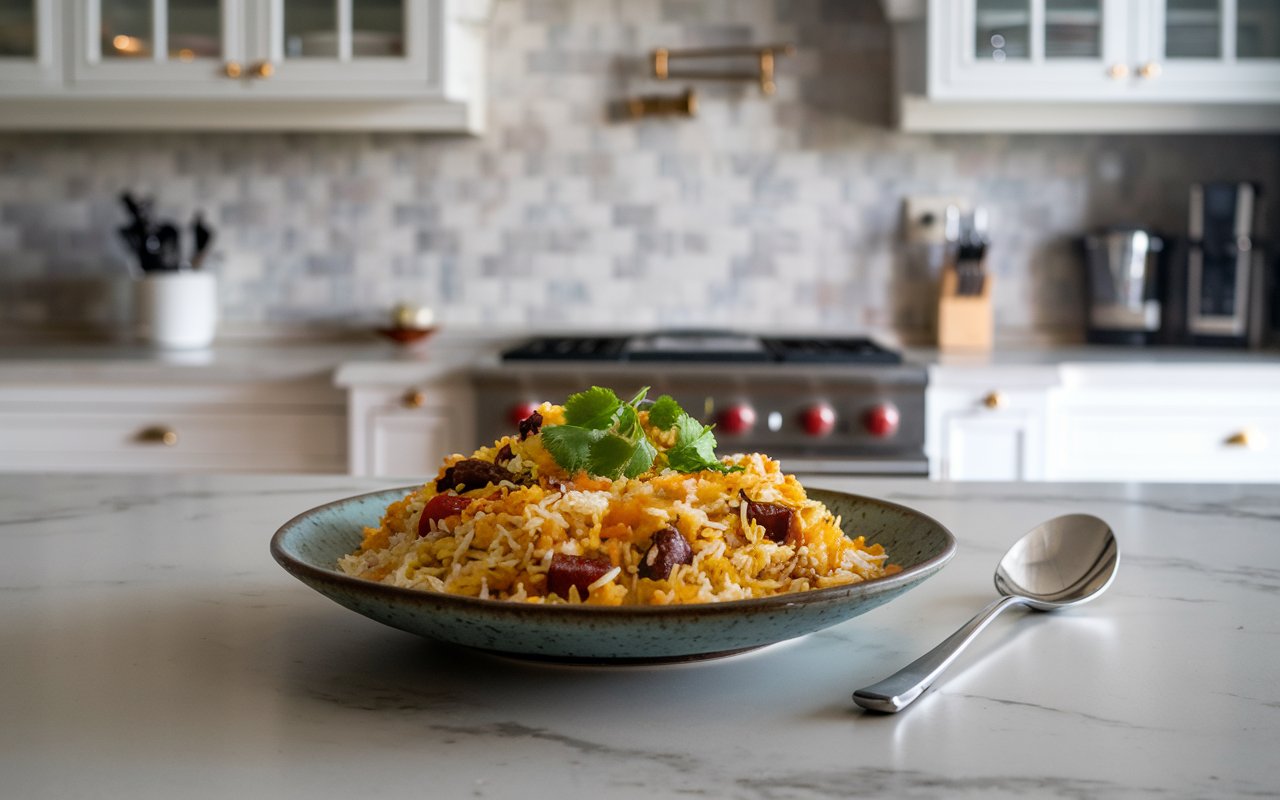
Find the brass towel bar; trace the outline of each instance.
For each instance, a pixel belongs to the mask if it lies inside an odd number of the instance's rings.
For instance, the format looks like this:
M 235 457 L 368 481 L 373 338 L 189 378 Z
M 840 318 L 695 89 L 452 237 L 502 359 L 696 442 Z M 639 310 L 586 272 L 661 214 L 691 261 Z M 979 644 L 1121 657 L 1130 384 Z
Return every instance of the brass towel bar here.
M 789 56 L 794 54 L 794 47 L 789 44 L 778 45 L 725 47 L 684 50 L 657 49 L 653 51 L 652 58 L 653 76 L 659 80 L 681 79 L 695 80 L 758 82 L 762 92 L 767 95 L 775 91 L 775 61 L 777 56 Z M 756 71 L 722 71 L 672 70 L 672 61 L 683 59 L 730 59 L 748 57 L 756 61 Z

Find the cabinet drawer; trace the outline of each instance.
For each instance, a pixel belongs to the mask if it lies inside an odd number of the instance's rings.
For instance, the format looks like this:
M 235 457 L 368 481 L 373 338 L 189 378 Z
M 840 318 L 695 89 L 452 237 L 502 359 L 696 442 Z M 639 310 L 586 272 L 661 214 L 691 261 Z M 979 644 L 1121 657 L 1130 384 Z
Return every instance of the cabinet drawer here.
M 21 413 L 0 413 L 0 471 L 65 470 L 122 471 L 147 471 L 177 469 L 188 471 L 267 471 L 342 472 L 345 466 L 345 417 L 340 413 L 206 413 L 174 408 L 139 411 L 53 412 L 28 411 Z
M 1180 410 L 1075 413 L 1065 414 L 1055 422 L 1056 460 L 1055 477 L 1070 480 L 1178 481 L 1280 482 L 1280 411 L 1269 409 L 1235 409 L 1209 415 L 1202 411 Z

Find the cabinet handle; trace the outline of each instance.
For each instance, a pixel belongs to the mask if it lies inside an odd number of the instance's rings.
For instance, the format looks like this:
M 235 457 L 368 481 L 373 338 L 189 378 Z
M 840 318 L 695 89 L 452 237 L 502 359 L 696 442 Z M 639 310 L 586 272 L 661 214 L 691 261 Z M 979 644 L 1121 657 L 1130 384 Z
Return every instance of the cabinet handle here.
M 1224 442 L 1227 446 L 1251 449 L 1260 444 L 1258 437 L 1250 431 L 1246 429 L 1237 432 L 1229 436 Z
M 242 75 L 242 65 L 237 61 L 228 61 L 224 66 L 224 73 L 226 77 L 234 79 L 240 78 Z
M 161 444 L 165 446 L 173 446 L 177 444 L 179 439 L 178 433 L 173 429 L 161 426 L 154 426 L 141 430 L 137 436 L 139 442 L 150 444 Z
M 1162 73 L 1162 66 L 1156 62 L 1147 62 L 1138 69 L 1139 76 L 1145 79 L 1154 79 L 1159 77 Z
M 274 65 L 268 61 L 261 61 L 254 64 L 251 69 L 250 73 L 252 77 L 260 79 L 266 79 L 271 78 L 274 74 Z
M 1127 77 L 1130 73 L 1130 69 L 1126 64 L 1120 63 L 1115 63 L 1108 68 L 1107 75 L 1114 80 L 1118 80 Z
M 982 402 L 985 407 L 992 410 L 996 410 L 1004 407 L 1007 403 L 1005 396 L 1001 393 L 997 391 L 992 391 L 984 396 Z
M 402 400 L 404 406 L 408 408 L 420 408 L 424 406 L 427 400 L 425 393 L 419 390 L 412 390 L 405 393 Z

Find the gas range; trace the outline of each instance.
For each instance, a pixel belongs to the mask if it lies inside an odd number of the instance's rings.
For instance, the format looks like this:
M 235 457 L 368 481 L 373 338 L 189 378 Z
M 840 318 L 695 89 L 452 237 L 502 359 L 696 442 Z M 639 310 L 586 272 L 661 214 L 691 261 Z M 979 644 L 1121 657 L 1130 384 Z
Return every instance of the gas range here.
M 506 434 L 541 401 L 557 401 L 591 385 L 607 386 L 625 396 L 649 385 L 651 397 L 667 393 L 706 424 L 714 424 L 720 453 L 761 451 L 779 459 L 789 472 L 856 475 L 885 474 L 927 475 L 924 445 L 926 368 L 905 362 L 899 354 L 867 338 L 811 337 L 764 337 L 713 331 L 675 331 L 632 335 L 538 337 L 502 352 L 502 364 L 476 373 L 478 434 L 483 442 Z

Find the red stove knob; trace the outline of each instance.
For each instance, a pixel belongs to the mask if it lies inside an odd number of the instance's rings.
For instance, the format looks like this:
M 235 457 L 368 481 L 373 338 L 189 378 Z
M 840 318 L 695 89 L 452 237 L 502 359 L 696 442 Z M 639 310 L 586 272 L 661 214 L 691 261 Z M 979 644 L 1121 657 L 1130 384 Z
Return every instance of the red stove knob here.
M 835 428 L 837 416 L 835 410 L 829 405 L 825 403 L 818 403 L 804 410 L 801 415 L 800 419 L 802 427 L 809 436 L 820 437 L 829 435 Z
M 523 402 L 513 405 L 508 411 L 508 418 L 513 427 L 517 426 L 531 415 L 538 410 L 540 404 L 533 402 Z
M 732 435 L 744 434 L 752 429 L 756 422 L 756 413 L 750 405 L 743 403 L 729 405 L 717 415 L 717 430 Z
M 881 403 L 867 410 L 862 419 L 865 430 L 873 436 L 880 438 L 888 438 L 896 434 L 900 425 L 900 413 L 896 406 L 890 403 Z

